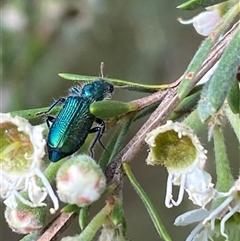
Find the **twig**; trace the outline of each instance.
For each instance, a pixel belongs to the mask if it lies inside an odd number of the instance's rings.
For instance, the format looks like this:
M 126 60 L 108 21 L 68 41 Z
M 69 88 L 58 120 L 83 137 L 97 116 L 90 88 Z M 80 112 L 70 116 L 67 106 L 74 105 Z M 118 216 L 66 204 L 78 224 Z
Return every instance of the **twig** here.
M 129 142 L 116 157 L 113 161 L 107 168 L 105 173 L 108 181 L 112 181 L 120 184 L 123 175 L 122 166 L 122 162 L 131 162 L 137 155 L 145 145 L 144 141 L 146 134 L 158 126 L 161 125 L 181 101 L 177 96 L 177 87 L 180 82 L 180 78 L 174 82 L 173 88 L 163 91 L 156 92 L 160 95 L 164 93 L 166 98 L 161 102 L 159 106 L 152 114 L 147 121 Z M 201 69 L 196 76 L 193 81 L 196 84 L 213 66 L 220 58 L 223 53 L 225 49 L 227 44 L 234 34 L 239 26 L 240 20 L 223 36 L 223 38 L 216 43 L 208 57 L 204 63 Z
M 59 236 L 69 227 L 72 222 L 76 217 L 77 216 L 77 212 L 73 212 L 69 213 L 61 213 L 57 216 L 55 220 L 41 236 L 38 240 L 39 241 L 54 241 Z
M 149 100 L 155 97 L 159 100 L 163 99 L 163 100 L 158 107 L 152 114 L 147 121 L 117 156 L 111 164 L 107 167 L 106 172 L 107 180 L 112 181 L 118 184 L 121 183 L 122 175 L 123 177 L 122 164 L 124 162 L 130 162 L 136 157 L 139 152 L 145 145 L 144 140 L 146 134 L 156 127 L 162 124 L 171 113 L 177 106 L 181 100 L 177 96 L 177 87 L 180 82 L 182 77 L 171 84 L 169 89 L 155 93 L 150 97 L 145 97 Z M 215 44 L 211 52 L 198 73 L 194 79 L 194 83 L 197 83 L 213 66 L 220 58 L 224 51 L 227 44 L 232 37 L 239 26 L 240 20 L 223 36 L 223 38 Z M 76 217 L 77 213 L 61 213 L 45 232 L 37 241 L 52 241 L 58 237 L 62 233 L 63 233 Z M 145 104 L 139 103 L 141 109 Z M 143 97 L 143 101 L 145 101 Z
M 208 71 L 220 58 L 224 51 L 227 44 L 232 37 L 239 26 L 240 22 L 240 20 L 236 23 L 235 23 L 231 29 L 214 45 L 206 60 L 204 61 L 202 66 L 197 75 L 195 79 L 197 81 L 199 81 Z M 183 74 L 182 76 L 175 81 L 171 84 L 170 83 L 169 87 L 174 87 L 178 86 L 184 76 Z

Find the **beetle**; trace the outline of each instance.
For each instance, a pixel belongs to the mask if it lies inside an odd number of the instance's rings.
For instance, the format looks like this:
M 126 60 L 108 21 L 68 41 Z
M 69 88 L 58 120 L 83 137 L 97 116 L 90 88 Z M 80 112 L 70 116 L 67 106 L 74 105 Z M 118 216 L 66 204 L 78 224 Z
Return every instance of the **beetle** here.
M 78 150 L 84 143 L 89 133 L 97 133 L 95 138 L 90 147 L 91 154 L 93 157 L 93 148 L 98 140 L 102 147 L 101 138 L 105 130 L 105 123 L 102 119 L 98 118 L 91 113 L 89 108 L 92 103 L 96 101 L 100 101 L 104 99 L 110 98 L 114 90 L 114 85 L 101 78 L 97 80 L 87 84 L 82 87 L 71 87 L 69 96 L 66 98 L 62 97 L 53 102 L 47 111 L 40 114 L 47 114 L 46 121 L 49 128 L 47 140 L 47 148 L 50 161 L 56 162 L 63 158 L 72 154 Z M 62 108 L 59 112 L 56 117 L 47 115 L 59 102 L 63 104 Z M 100 126 L 92 127 L 92 126 L 95 121 Z

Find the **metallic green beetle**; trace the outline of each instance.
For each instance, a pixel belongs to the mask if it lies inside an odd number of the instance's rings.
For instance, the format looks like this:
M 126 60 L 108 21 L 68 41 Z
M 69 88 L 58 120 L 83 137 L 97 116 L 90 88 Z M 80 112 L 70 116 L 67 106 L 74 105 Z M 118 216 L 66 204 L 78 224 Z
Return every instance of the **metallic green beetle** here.
M 81 88 L 77 87 L 72 87 L 70 90 L 70 95 L 66 98 L 60 98 L 53 103 L 45 113 L 46 114 L 50 112 L 54 106 L 60 103 L 64 103 L 62 108 L 56 117 L 48 115 L 46 120 L 49 127 L 50 128 L 47 140 L 47 146 L 49 158 L 52 162 L 56 162 L 63 158 L 72 154 L 78 150 L 84 143 L 89 133 L 97 133 L 96 137 L 91 145 L 90 150 L 92 156 L 93 154 L 93 148 L 98 140 L 102 146 L 101 139 L 105 129 L 105 122 L 92 114 L 89 109 L 90 106 L 93 102 L 102 100 L 110 97 L 114 90 L 113 85 L 103 79 L 100 79 L 85 85 Z M 99 126 L 92 128 L 93 122 L 99 123 Z

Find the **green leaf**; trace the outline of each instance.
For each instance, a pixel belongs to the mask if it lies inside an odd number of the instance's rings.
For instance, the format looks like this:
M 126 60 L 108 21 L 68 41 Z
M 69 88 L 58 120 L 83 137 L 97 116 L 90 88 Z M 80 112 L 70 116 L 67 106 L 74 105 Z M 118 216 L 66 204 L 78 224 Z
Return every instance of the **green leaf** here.
M 13 111 L 9 113 L 13 116 L 20 116 L 24 118 L 29 120 L 31 119 L 40 118 L 38 117 L 42 115 L 36 115 L 39 113 L 45 112 L 50 108 L 48 107 L 42 107 L 44 108 L 31 109 L 25 110 Z M 58 113 L 61 108 L 61 106 L 57 106 L 55 107 L 51 110 L 51 114 L 54 115 Z
M 130 165 L 126 163 L 124 163 L 123 166 L 123 168 L 131 183 L 137 193 L 143 202 L 149 214 L 158 233 L 165 241 L 170 241 L 172 240 L 167 232 L 167 231 L 158 214 L 151 201 L 141 186 L 137 181 L 132 172 L 131 169 Z
M 65 206 L 61 209 L 61 212 L 69 213 L 74 212 L 78 212 L 80 209 L 77 205 L 73 204 L 69 204 Z
M 90 207 L 88 206 L 81 208 L 79 215 L 79 221 L 78 219 L 79 225 L 82 230 L 87 226 L 88 222 Z
M 100 159 L 99 162 L 100 167 L 104 170 L 106 169 L 107 164 L 109 164 L 118 153 L 122 147 L 124 143 L 129 132 L 129 129 L 135 117 L 135 113 L 133 113 L 129 115 L 120 120 L 117 126 L 118 126 L 118 128 L 113 135 L 108 143 L 107 147 Z
M 209 118 L 214 111 L 215 110 L 212 110 L 209 102 L 209 98 L 207 94 L 208 92 L 208 88 L 210 81 L 208 81 L 203 87 L 201 95 L 201 99 L 200 100 L 197 108 L 199 116 L 202 122 L 203 122 Z M 211 113 L 210 115 L 208 114 Z
M 127 227 L 127 226 L 124 212 L 122 203 L 122 199 L 120 197 L 116 197 L 115 195 L 115 202 L 113 210 L 111 214 L 111 219 L 115 226 L 119 226 L 121 225 L 122 230 L 125 235 Z
M 95 236 L 98 231 L 102 226 L 102 225 L 107 219 L 111 212 L 113 207 L 111 205 L 107 204 L 105 207 L 100 210 L 90 222 L 83 230 L 80 235 L 75 235 L 74 238 L 75 241 L 92 241 L 94 236 Z M 68 240 L 68 237 L 64 238 L 61 240 Z
M 191 113 L 192 110 L 195 109 L 198 102 L 200 98 L 202 86 L 198 85 L 192 90 L 196 90 L 191 92 L 187 97 L 183 99 L 174 111 L 170 116 L 169 119 L 174 120 L 175 120 L 187 114 Z
M 133 122 L 135 117 L 135 113 L 133 112 L 128 116 L 121 120 L 120 124 L 121 126 L 121 131 L 120 131 L 113 149 L 112 150 L 111 155 L 109 159 L 109 164 L 112 161 L 119 152 L 121 148 L 122 148 L 127 136 L 129 132 L 130 127 L 132 123 Z
M 233 113 L 228 104 L 226 104 L 224 109 L 225 113 L 226 116 L 230 124 L 233 129 L 236 136 L 240 144 L 240 120 L 238 112 L 237 114 L 235 114 Z
M 111 138 L 108 143 L 106 147 L 106 151 L 105 149 L 103 153 L 101 156 L 100 161 L 99 159 L 99 164 L 102 170 L 105 171 L 107 165 L 111 159 L 110 158 L 113 152 L 113 150 L 115 147 L 117 141 L 122 130 L 122 126 L 121 126 L 115 131 L 114 135 L 111 136 Z
M 235 77 L 235 80 L 233 81 L 231 86 L 229 90 L 227 98 L 229 106 L 234 114 L 236 114 L 240 112 L 240 90 L 238 82 L 238 81 Z
M 90 108 L 90 112 L 94 115 L 100 118 L 104 119 L 114 117 L 125 114 L 132 111 L 136 110 L 138 106 L 132 102 L 128 103 L 116 101 L 106 100 L 102 100 L 104 101 L 98 101 L 91 104 Z
M 125 89 L 135 91 L 147 93 L 152 93 L 156 92 L 160 90 L 164 90 L 168 88 L 168 86 L 167 84 L 163 85 L 148 85 L 134 82 L 123 80 L 116 79 L 112 78 L 107 78 L 106 80 L 114 84 L 115 85 Z M 83 82 L 88 82 L 95 81 L 101 77 L 93 76 L 88 76 L 75 74 L 65 73 L 59 73 L 59 76 L 67 80 Z
M 39 240 L 39 239 L 41 235 L 41 233 L 39 232 L 34 232 L 36 233 L 31 233 L 25 236 L 21 239 L 18 241 L 35 241 Z
M 194 10 L 200 8 L 204 8 L 217 4 L 228 1 L 229 0 L 191 0 L 189 1 L 188 1 L 178 6 L 177 8 L 185 10 Z
M 202 94 L 201 99 L 198 106 L 199 115 L 200 119 L 204 122 L 217 112 L 221 107 L 226 98 L 228 91 L 231 86 L 235 76 L 238 68 L 240 64 L 240 44 L 239 46 L 240 40 L 240 28 L 238 30 L 233 38 L 230 42 L 222 56 L 211 80 L 204 86 Z
M 224 140 L 223 130 L 222 130 L 221 126 L 216 125 L 214 128 L 213 136 L 214 144 L 215 158 L 216 172 L 217 176 L 216 189 L 221 192 L 226 192 L 233 186 L 234 180 L 233 176 L 232 176 L 230 164 L 228 159 L 226 146 Z M 212 202 L 212 207 L 213 209 L 217 207 L 222 203 L 223 199 L 221 198 L 219 199 L 215 199 L 213 203 Z

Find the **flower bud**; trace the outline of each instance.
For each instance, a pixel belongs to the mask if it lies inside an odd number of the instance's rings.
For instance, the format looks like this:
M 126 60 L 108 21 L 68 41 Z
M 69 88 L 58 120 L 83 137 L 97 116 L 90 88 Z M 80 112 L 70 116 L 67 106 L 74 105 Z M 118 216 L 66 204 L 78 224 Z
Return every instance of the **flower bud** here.
M 101 195 L 105 188 L 106 184 L 106 179 L 101 169 L 98 165 L 90 156 L 84 155 L 78 155 L 67 160 L 58 171 L 56 179 L 57 183 L 58 195 L 62 202 L 66 202 L 70 204 L 75 204 L 79 206 L 79 207 L 83 207 L 88 205 L 97 200 Z
M 23 205 L 19 205 L 17 208 L 13 209 L 7 207 L 5 211 L 5 218 L 10 227 L 13 231 L 18 233 L 25 234 L 31 233 L 37 231 L 42 228 L 45 223 L 46 219 L 46 214 L 47 214 L 46 210 L 46 206 L 31 208 L 28 206 Z

